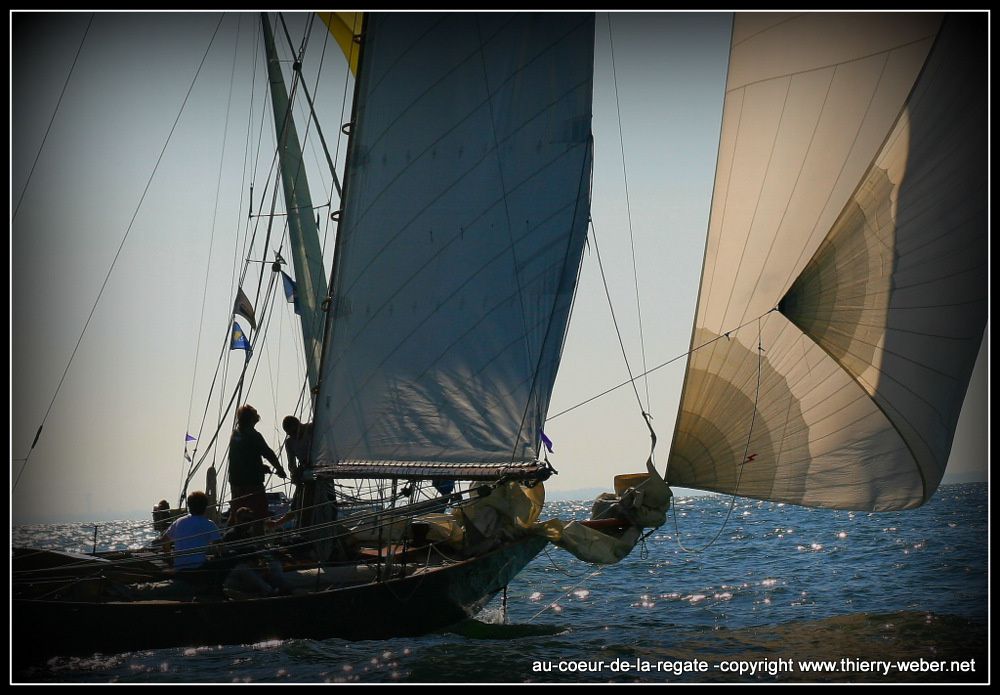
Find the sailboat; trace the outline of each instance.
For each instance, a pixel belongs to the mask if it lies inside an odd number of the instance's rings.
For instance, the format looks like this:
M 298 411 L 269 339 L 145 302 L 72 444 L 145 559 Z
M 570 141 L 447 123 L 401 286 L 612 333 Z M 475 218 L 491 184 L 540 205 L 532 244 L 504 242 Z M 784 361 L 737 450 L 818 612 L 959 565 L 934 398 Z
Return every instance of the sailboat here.
M 474 615 L 550 542 L 597 564 L 616 563 L 667 517 L 671 485 L 811 506 L 876 511 L 913 508 L 927 501 L 940 483 L 986 321 L 985 67 L 975 54 L 976 24 L 964 15 L 735 14 L 716 180 L 699 299 L 677 421 L 664 477 L 649 456 L 644 473 L 620 475 L 585 522 L 541 521 L 545 481 L 556 472 L 547 459 L 544 429 L 588 236 L 591 184 L 594 15 L 571 13 L 370 13 L 363 17 L 323 16 L 357 71 L 333 266 L 325 270 L 283 78 L 269 47 L 269 72 L 311 409 L 316 500 L 297 541 L 311 549 L 311 562 L 284 567 L 301 589 L 288 595 L 163 598 L 147 588 L 170 575 L 157 555 L 19 553 L 14 568 L 13 625 L 59 624 L 45 644 L 20 644 L 22 654 L 248 642 L 288 637 L 374 639 L 428 632 Z M 261 17 L 265 44 L 273 44 L 270 18 Z

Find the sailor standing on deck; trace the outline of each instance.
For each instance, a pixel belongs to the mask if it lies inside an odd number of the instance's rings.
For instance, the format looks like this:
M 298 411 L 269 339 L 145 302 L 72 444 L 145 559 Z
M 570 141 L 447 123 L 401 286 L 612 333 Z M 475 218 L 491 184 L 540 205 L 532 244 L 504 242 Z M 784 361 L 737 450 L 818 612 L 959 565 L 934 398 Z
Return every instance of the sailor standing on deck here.
M 268 468 L 262 463 L 262 458 L 270 462 L 278 476 L 282 479 L 286 478 L 286 474 L 277 456 L 254 426 L 260 419 L 258 412 L 251 405 L 247 404 L 240 407 L 237 412 L 237 426 L 231 437 L 229 452 L 229 470 L 228 474 L 232 497 L 230 509 L 234 511 L 242 507 L 249 507 L 256 518 L 263 519 L 269 516 L 264 486 L 264 481 Z
M 302 512 L 302 518 L 298 521 L 299 526 L 307 525 L 311 519 L 315 495 L 315 483 L 312 472 L 311 444 L 313 423 L 302 423 L 296 416 L 289 415 L 282 420 L 282 427 L 286 434 L 285 447 L 292 481 L 296 486 L 290 511 L 294 513 Z

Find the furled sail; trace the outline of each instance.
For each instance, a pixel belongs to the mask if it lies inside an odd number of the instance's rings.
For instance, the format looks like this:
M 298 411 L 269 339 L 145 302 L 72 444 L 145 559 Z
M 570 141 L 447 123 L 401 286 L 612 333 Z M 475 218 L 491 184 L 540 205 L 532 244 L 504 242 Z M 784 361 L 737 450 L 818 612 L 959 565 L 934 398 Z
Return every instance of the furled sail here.
M 317 464 L 427 461 L 506 465 L 535 460 L 541 421 L 547 408 L 565 333 L 588 225 L 594 18 L 586 14 L 374 13 L 366 16 L 345 181 L 344 210 L 335 256 L 331 307 L 315 419 Z
M 984 331 L 987 311 L 986 37 L 966 15 L 909 14 L 736 15 L 715 190 L 692 346 L 667 474 L 670 484 L 812 506 L 883 510 L 917 507 L 933 494 L 944 473 L 961 406 Z
M 320 243 L 298 137 L 274 43 L 270 22 L 265 12 L 261 16 L 267 56 L 267 62 L 283 188 L 288 216 L 288 227 L 291 256 L 296 275 L 297 295 L 296 312 L 300 317 L 307 373 L 310 386 L 314 388 L 317 383 L 322 350 L 323 327 L 324 323 L 321 305 L 328 292 Z

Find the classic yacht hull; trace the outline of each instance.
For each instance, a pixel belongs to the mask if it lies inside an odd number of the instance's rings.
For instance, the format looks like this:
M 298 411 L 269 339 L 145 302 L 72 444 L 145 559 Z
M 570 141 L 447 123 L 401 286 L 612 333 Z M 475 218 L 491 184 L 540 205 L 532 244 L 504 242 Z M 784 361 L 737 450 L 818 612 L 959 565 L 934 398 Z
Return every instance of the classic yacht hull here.
M 483 555 L 399 579 L 293 595 L 232 600 L 85 602 L 15 599 L 12 606 L 15 666 L 22 667 L 32 662 L 58 655 L 124 652 L 140 649 L 247 643 L 292 638 L 365 640 L 417 635 L 443 628 L 475 615 L 543 549 L 547 542 L 544 538 L 530 537 L 503 545 Z M 53 626 L 42 640 L 29 637 L 43 625 Z

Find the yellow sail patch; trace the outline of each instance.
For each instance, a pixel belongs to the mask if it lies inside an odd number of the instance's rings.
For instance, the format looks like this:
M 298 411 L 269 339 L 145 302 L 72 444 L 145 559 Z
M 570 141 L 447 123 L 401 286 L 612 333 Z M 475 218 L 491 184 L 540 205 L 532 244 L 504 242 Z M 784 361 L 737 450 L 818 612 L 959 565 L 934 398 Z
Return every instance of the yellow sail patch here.
M 347 59 L 352 73 L 357 74 L 359 51 L 360 46 L 353 38 L 360 34 L 362 23 L 363 13 L 357 12 L 322 12 L 317 14 L 326 25 Z

